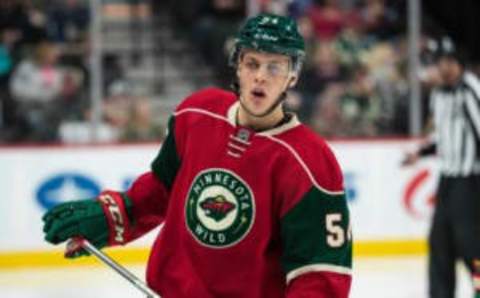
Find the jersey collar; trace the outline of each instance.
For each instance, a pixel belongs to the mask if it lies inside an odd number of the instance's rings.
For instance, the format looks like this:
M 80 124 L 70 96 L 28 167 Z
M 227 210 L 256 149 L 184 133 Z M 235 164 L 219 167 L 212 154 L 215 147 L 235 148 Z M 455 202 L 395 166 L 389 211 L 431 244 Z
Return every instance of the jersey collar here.
M 258 135 L 271 136 L 277 135 L 292 129 L 301 124 L 296 115 L 292 113 L 292 115 L 291 119 L 287 122 L 277 127 L 257 133 Z M 228 121 L 232 126 L 236 127 L 237 125 L 236 120 L 236 116 L 240 105 L 239 101 L 237 101 L 231 105 L 227 112 L 227 117 Z

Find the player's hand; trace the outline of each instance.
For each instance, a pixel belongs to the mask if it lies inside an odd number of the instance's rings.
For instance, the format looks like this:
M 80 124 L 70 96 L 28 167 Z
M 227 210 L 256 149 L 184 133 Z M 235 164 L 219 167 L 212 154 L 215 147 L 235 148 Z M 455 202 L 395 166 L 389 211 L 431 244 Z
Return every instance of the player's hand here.
M 418 161 L 419 157 L 418 153 L 414 152 L 410 152 L 406 154 L 402 162 L 402 166 L 409 166 L 413 165 Z
M 83 200 L 71 202 L 62 203 L 48 211 L 43 217 L 44 224 L 43 231 L 45 234 L 45 240 L 53 244 L 59 244 L 73 237 L 78 236 L 86 238 L 94 245 L 99 248 L 106 247 L 108 240 L 108 229 L 107 220 L 105 216 L 100 203 L 96 200 Z M 73 258 L 89 254 L 85 251 L 81 250 L 76 253 L 67 257 Z

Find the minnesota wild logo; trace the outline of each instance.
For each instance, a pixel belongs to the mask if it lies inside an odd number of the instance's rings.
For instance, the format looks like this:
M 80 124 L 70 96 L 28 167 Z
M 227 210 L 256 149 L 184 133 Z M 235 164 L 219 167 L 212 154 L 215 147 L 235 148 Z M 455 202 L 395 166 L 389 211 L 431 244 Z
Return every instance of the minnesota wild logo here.
M 235 209 L 235 205 L 227 201 L 223 195 L 219 195 L 215 197 L 210 197 L 208 198 L 200 204 L 201 208 L 205 211 L 205 214 L 209 217 L 213 218 L 217 222 L 219 222 L 225 218 L 228 213 Z
M 243 239 L 248 233 L 253 223 L 255 210 L 253 194 L 249 186 L 236 174 L 228 170 L 215 168 L 202 171 L 195 178 L 189 191 L 186 203 L 186 220 L 187 226 L 194 238 L 203 245 L 214 248 L 223 248 L 233 246 Z

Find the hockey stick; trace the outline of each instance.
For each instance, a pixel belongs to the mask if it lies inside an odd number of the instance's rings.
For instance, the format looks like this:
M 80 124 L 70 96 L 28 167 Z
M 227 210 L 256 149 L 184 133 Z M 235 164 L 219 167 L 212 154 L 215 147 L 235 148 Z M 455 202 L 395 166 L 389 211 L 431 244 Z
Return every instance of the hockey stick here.
M 79 250 L 83 249 L 95 256 L 101 261 L 108 266 L 114 270 L 147 296 L 147 298 L 162 298 L 158 295 L 143 282 L 124 267 L 119 264 L 94 246 L 87 240 L 83 238 L 77 237 L 69 240 L 66 250 L 65 256 L 72 255 Z

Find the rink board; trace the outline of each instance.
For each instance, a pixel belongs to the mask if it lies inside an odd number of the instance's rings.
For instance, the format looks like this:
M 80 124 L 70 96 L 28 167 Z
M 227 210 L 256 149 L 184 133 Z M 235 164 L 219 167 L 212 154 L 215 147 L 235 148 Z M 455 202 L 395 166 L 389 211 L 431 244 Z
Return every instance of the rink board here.
M 61 254 L 43 241 L 41 215 L 51 206 L 61 201 L 79 199 L 94 195 L 101 189 L 125 190 L 134 178 L 148 169 L 160 146 L 155 144 L 123 145 L 68 147 L 57 146 L 41 147 L 0 147 L 0 188 L 2 192 L 0 203 L 0 214 L 2 221 L 0 228 L 0 267 L 22 266 L 22 264 L 62 264 Z M 406 169 L 399 166 L 404 153 L 415 145 L 415 141 L 385 140 L 381 141 L 339 141 L 331 142 L 345 176 L 345 183 L 351 209 L 356 255 L 361 256 L 423 254 L 426 250 L 425 242 L 432 206 L 432 200 L 437 178 L 433 160 L 427 160 L 414 167 Z M 113 252 L 128 262 L 144 261 L 148 255 L 148 247 L 157 232 L 154 232 L 125 248 Z

